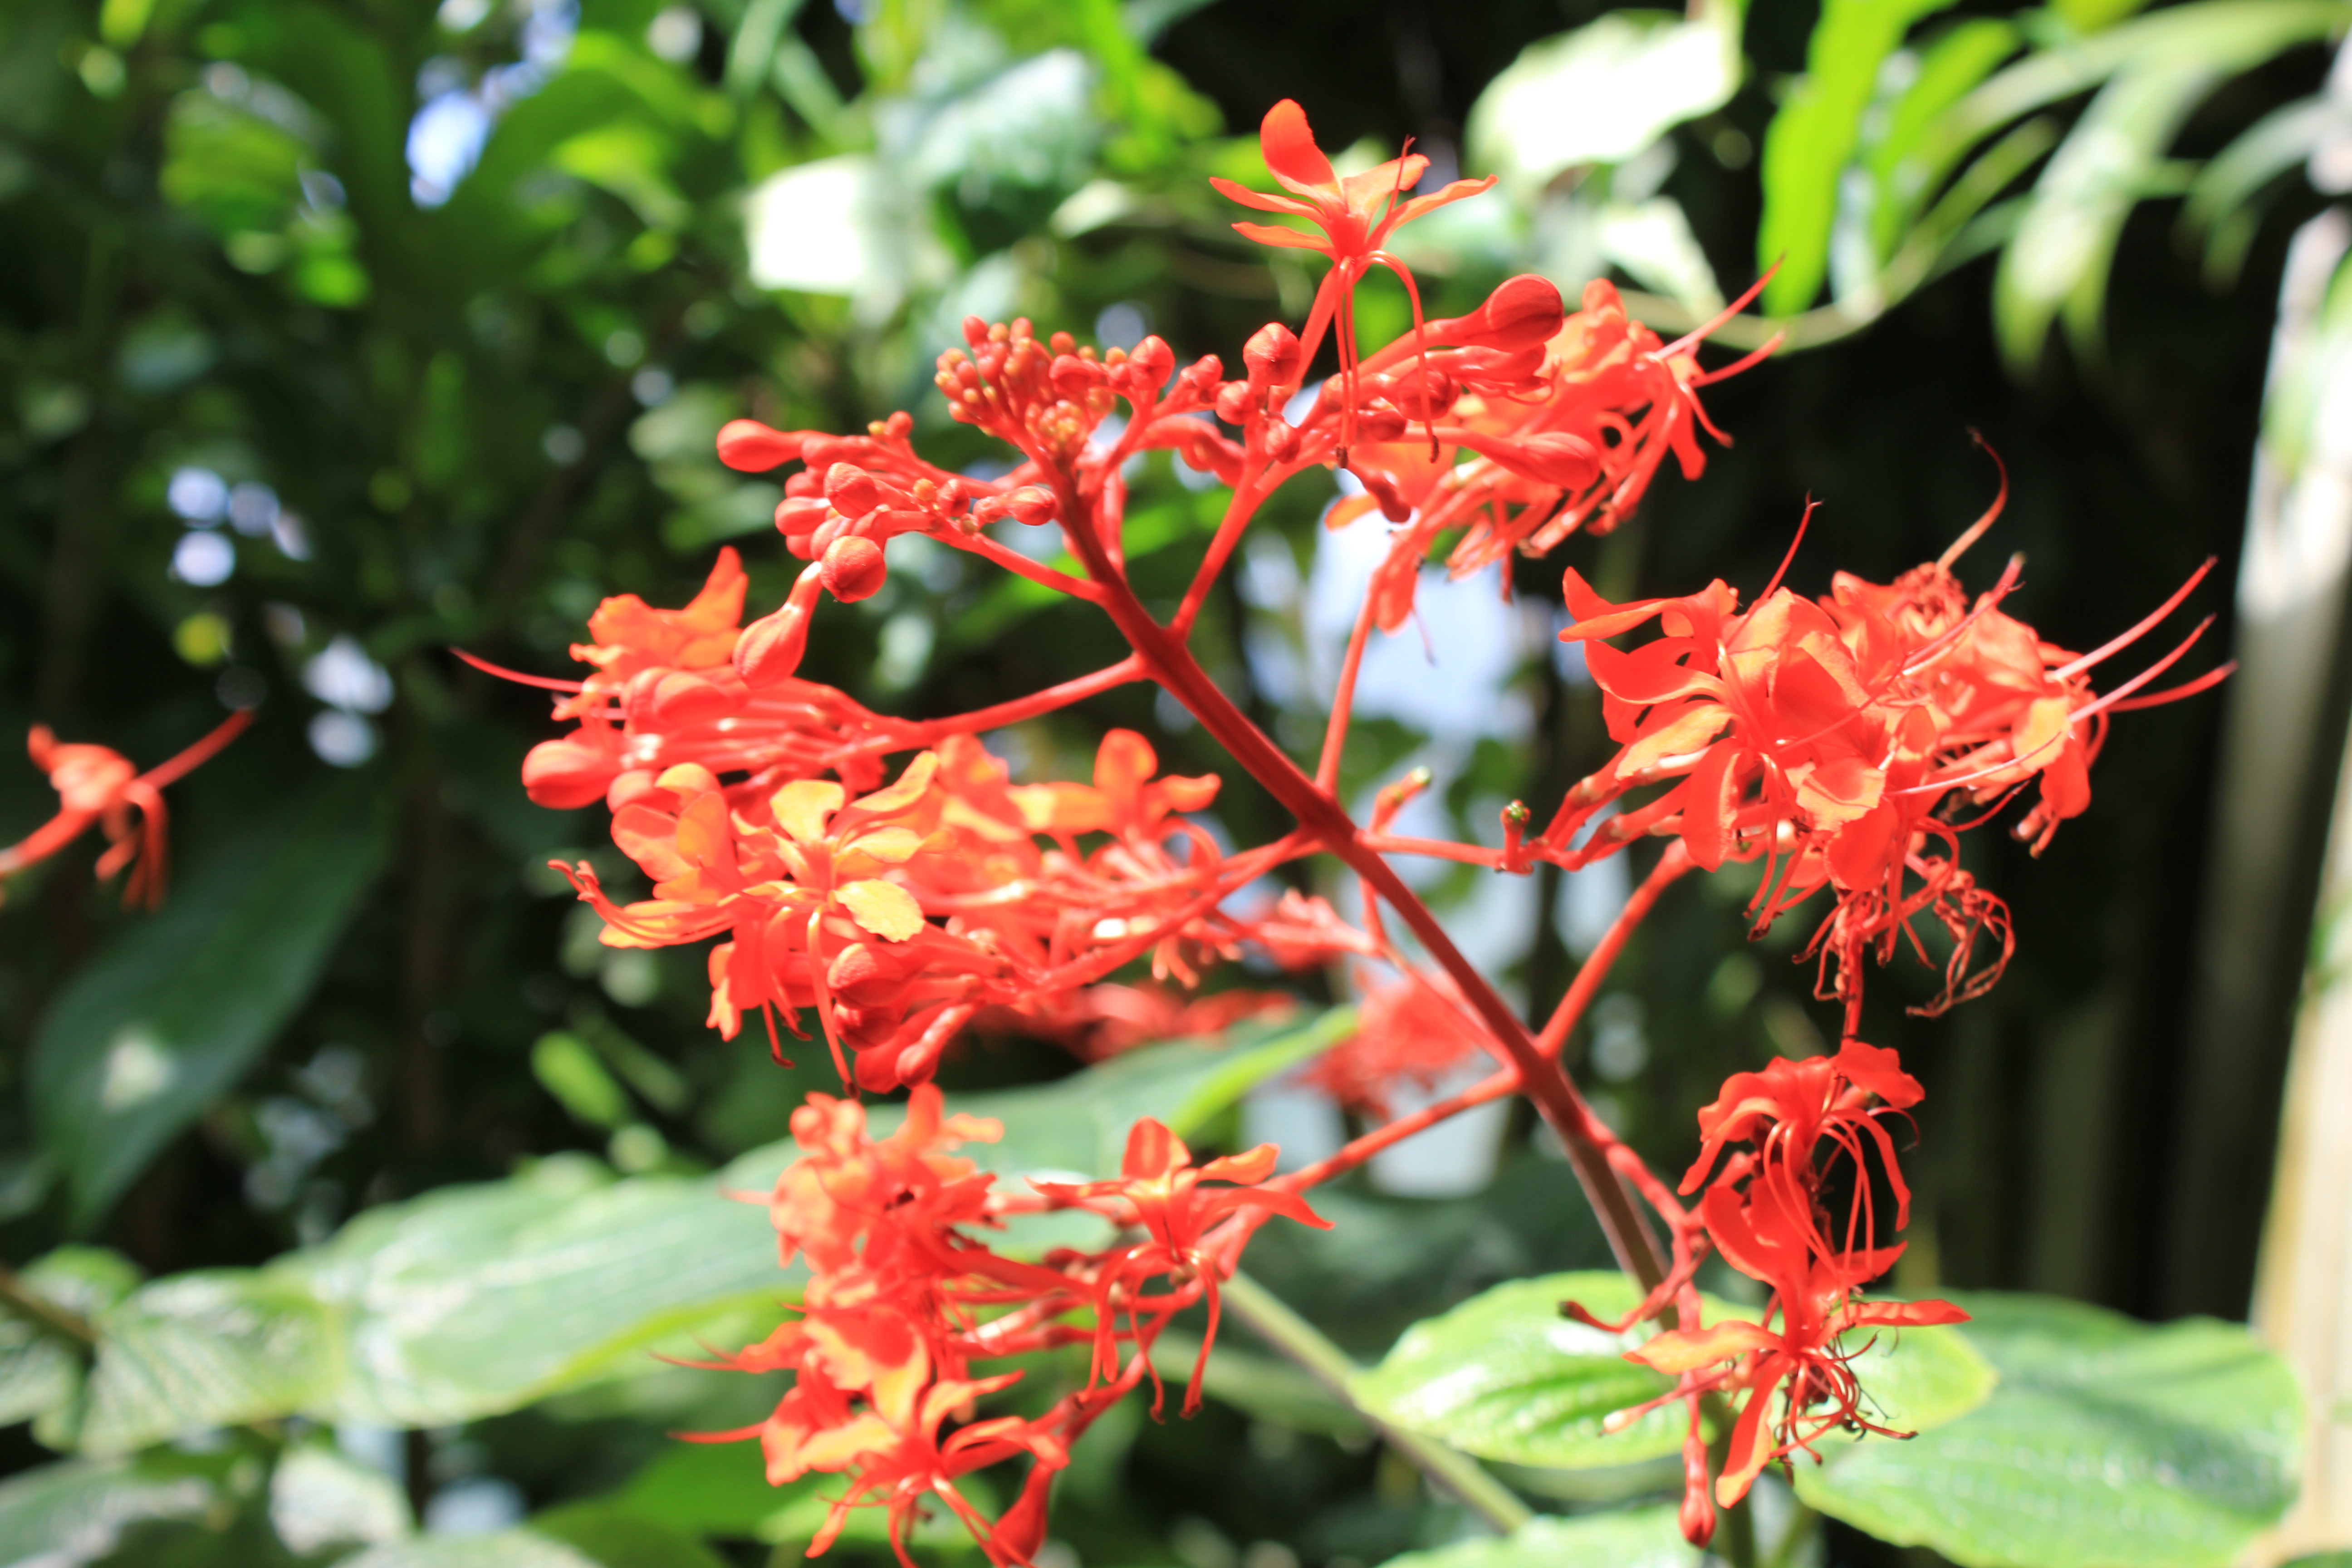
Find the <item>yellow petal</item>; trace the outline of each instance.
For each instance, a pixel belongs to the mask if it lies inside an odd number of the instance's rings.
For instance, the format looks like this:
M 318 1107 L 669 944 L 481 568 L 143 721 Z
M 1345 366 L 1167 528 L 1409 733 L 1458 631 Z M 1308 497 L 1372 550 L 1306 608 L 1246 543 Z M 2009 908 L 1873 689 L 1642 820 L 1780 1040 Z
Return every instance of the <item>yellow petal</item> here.
M 860 812 L 870 815 L 885 815 L 905 809 L 918 802 L 929 788 L 939 767 L 939 759 L 936 753 L 925 751 L 910 762 L 898 779 L 889 785 L 859 800 L 856 805 Z
M 802 843 L 814 843 L 824 837 L 826 820 L 842 806 L 846 797 L 843 786 L 834 781 L 799 780 L 785 785 L 772 797 L 771 807 L 778 822 L 793 839 Z
M 923 836 L 903 826 L 889 826 L 862 835 L 845 847 L 845 854 L 862 855 L 880 863 L 894 864 L 902 863 L 921 849 L 926 842 Z
M 877 879 L 866 879 L 849 883 L 836 889 L 836 896 L 861 928 L 887 941 L 904 941 L 915 935 L 925 924 L 919 906 L 909 893 L 897 885 Z

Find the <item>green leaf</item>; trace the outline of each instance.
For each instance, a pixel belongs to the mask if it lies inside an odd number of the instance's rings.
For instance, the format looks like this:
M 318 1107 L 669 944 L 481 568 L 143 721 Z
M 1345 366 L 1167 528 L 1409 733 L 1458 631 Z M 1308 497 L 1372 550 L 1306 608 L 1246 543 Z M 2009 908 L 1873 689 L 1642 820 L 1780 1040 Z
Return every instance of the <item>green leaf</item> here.
M 1661 1408 L 1613 1436 L 1601 1428 L 1608 1415 L 1662 1394 L 1671 1381 L 1623 1355 L 1658 1331 L 1649 1323 L 1618 1335 L 1561 1317 L 1559 1304 L 1571 1299 L 1603 1319 L 1620 1315 L 1635 1306 L 1640 1293 L 1621 1273 L 1588 1270 L 1510 1281 L 1408 1330 L 1381 1364 L 1358 1376 L 1349 1390 L 1370 1413 L 1477 1456 L 1523 1466 L 1569 1469 L 1631 1464 L 1678 1451 L 1687 1426 L 1679 1407 Z M 1897 1429 L 1920 1431 L 1958 1418 L 1980 1405 L 1992 1390 L 1996 1375 L 1981 1355 L 1948 1331 L 1928 1329 L 1857 1337 L 1847 1345 L 1876 1419 Z M 1754 1318 L 1753 1311 L 1707 1297 L 1706 1321 Z
M 542 1035 L 531 1049 L 531 1066 L 534 1076 L 575 1120 L 594 1127 L 613 1130 L 630 1118 L 631 1109 L 627 1095 L 606 1069 L 593 1048 L 573 1033 L 560 1031 Z
M 449 1189 L 364 1213 L 328 1243 L 278 1265 L 345 1316 L 352 1373 L 320 1414 L 395 1426 L 441 1425 L 516 1408 L 549 1393 L 651 1365 L 655 1347 L 692 1354 L 698 1331 L 724 1338 L 722 1328 L 750 1310 L 767 1314 L 795 1291 L 795 1275 L 777 1268 L 774 1237 L 760 1206 L 732 1201 L 709 1178 L 650 1176 L 612 1183 L 591 1162 L 549 1160 L 525 1179 Z
M 1661 1408 L 1613 1436 L 1601 1430 L 1605 1416 L 1654 1397 L 1671 1385 L 1667 1378 L 1622 1356 L 1655 1331 L 1647 1324 L 1621 1336 L 1561 1317 L 1559 1303 L 1573 1299 L 1600 1317 L 1616 1317 L 1638 1304 L 1639 1290 L 1620 1273 L 1588 1270 L 1507 1282 L 1406 1331 L 1384 1360 L 1352 1381 L 1349 1392 L 1368 1413 L 1481 1458 L 1549 1468 L 1624 1465 L 1679 1449 L 1686 1421 L 1680 1409 Z M 1707 1299 L 1708 1319 L 1752 1316 L 1727 1303 Z
M 1441 1549 L 1407 1553 L 1389 1560 L 1383 1568 L 1696 1568 L 1704 1555 L 1682 1538 L 1675 1507 L 1657 1507 L 1576 1518 L 1538 1517 L 1506 1538 L 1470 1539 Z
M 604 1568 L 597 1561 L 572 1547 L 524 1528 L 489 1534 L 427 1536 L 378 1546 L 341 1562 L 337 1568 Z
M 2266 185 L 2309 158 L 2322 144 L 2352 133 L 2352 113 L 2332 97 L 2320 95 L 2284 106 L 2256 123 L 2205 164 L 2190 187 L 2181 217 L 2184 229 L 2207 236 L 2207 275 L 2219 284 L 2231 280 L 2254 232 L 2254 202 Z
M 351 1458 L 325 1443 L 312 1442 L 293 1447 L 283 1454 L 271 1475 L 268 1509 L 271 1524 L 280 1542 L 299 1555 L 310 1555 L 338 1544 L 365 1546 L 403 1540 L 414 1533 L 414 1522 L 405 1492 L 392 1479 Z
M 1918 54 L 1916 75 L 1894 103 L 1883 134 L 1867 142 L 1864 161 L 1876 183 L 1870 217 L 1874 252 L 1881 262 L 1893 254 L 1900 239 L 1933 195 L 1943 169 L 1930 167 L 1919 154 L 1934 126 L 2018 47 L 2019 29 L 2004 20 L 1973 19 L 1956 23 Z
M 560 1508 L 532 1518 L 530 1528 L 533 1533 L 570 1545 L 604 1568 L 726 1568 L 725 1563 L 690 1536 L 622 1509 L 591 1502 Z
M 341 1354 L 326 1309 L 297 1282 L 244 1271 L 221 1270 L 178 1275 L 144 1287 L 95 1320 L 100 1337 L 78 1445 L 86 1452 L 100 1455 L 124 1453 L 188 1431 L 271 1416 L 318 1404 L 341 1379 Z
M 1993 290 L 1996 327 L 2004 356 L 2016 373 L 2029 372 L 2039 356 L 2051 321 L 2063 310 L 2071 334 L 2086 352 L 2095 348 L 2110 264 L 2124 222 L 2139 200 L 2172 190 L 2157 183 L 2159 161 L 2182 123 L 2220 81 L 2218 73 L 2200 62 L 2180 62 L 2123 73 L 2101 91 L 2047 164 L 2002 258 Z
M 208 1478 L 127 1462 L 74 1459 L 30 1469 L 0 1483 L 0 1562 L 69 1568 L 107 1555 L 125 1530 L 146 1521 L 191 1519 L 209 1511 L 218 1498 L 217 1488 Z
M 1979 1409 L 1907 1443 L 1866 1442 L 1829 1453 L 1823 1466 L 1798 1465 L 1796 1489 L 1805 1503 L 1893 1543 L 1928 1546 L 1964 1568 L 2191 1568 L 2228 1563 L 2293 1500 L 2301 1463 L 2302 1403 L 2291 1371 L 2241 1327 L 2198 1318 L 2154 1328 L 2099 1309 L 2048 1298 L 1972 1293 L 1956 1298 L 1975 1318 L 1959 1330 L 2001 1374 L 1999 1388 Z
M 45 1015 L 34 1042 L 28 1077 L 37 1125 L 69 1178 L 72 1225 L 93 1226 L 153 1156 L 240 1079 L 308 995 L 351 914 L 383 862 L 385 843 L 377 780 L 350 774 L 269 813 L 268 821 L 218 847 L 174 887 L 162 912 L 132 923 L 68 984 Z
M 1765 291 L 1765 308 L 1772 314 L 1790 314 L 1811 305 L 1825 279 L 1842 175 L 1860 140 L 1863 119 L 1876 92 L 1881 67 L 1914 23 L 1948 5 L 1952 0 L 1827 0 L 1809 42 L 1807 73 L 1795 83 L 1766 132 L 1760 164 L 1765 203 L 1758 237 L 1759 266 L 1781 268 Z
M 1482 91 L 1467 120 L 1467 147 L 1472 165 L 1531 193 L 1571 167 L 1624 163 L 1675 126 L 1721 107 L 1738 88 L 1742 68 L 1739 41 L 1742 5 L 1713 3 L 1687 20 L 1680 11 L 1614 10 L 1575 30 L 1531 44 Z
M 636 1518 L 698 1536 L 760 1537 L 763 1523 L 792 1498 L 788 1491 L 767 1484 L 761 1450 L 755 1443 L 701 1444 L 673 1443 L 640 1468 L 622 1490 L 604 1500 Z

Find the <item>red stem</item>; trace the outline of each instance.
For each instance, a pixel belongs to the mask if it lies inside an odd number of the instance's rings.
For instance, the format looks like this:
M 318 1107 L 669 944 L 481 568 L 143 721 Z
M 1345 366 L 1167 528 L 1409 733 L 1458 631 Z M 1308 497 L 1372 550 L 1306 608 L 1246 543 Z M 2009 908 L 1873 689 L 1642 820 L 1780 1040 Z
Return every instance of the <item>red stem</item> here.
M 1065 531 L 1103 595 L 1102 605 L 1155 679 L 1184 705 L 1240 764 L 1333 854 L 1341 859 L 1406 921 L 1433 960 L 1446 971 L 1517 1069 L 1521 1086 L 1561 1139 L 1620 1266 L 1650 1290 L 1665 1278 L 1666 1261 L 1622 1180 L 1609 1164 L 1606 1147 L 1612 1141 L 1559 1065 L 1541 1051 L 1523 1021 L 1453 942 L 1442 925 L 1381 855 L 1360 842 L 1356 826 L 1337 801 L 1301 772 L 1234 704 L 1197 663 L 1181 640 L 1153 619 L 1119 574 L 1089 529 L 1078 525 Z M 1056 465 L 1050 471 L 1064 517 L 1084 517 L 1077 487 L 1069 472 Z

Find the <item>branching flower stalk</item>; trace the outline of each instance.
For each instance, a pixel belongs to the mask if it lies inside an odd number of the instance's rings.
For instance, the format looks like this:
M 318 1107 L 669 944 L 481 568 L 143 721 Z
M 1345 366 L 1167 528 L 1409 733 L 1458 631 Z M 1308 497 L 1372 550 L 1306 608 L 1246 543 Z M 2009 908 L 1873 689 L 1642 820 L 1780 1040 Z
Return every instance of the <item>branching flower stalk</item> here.
M 1550 282 L 1514 277 L 1465 317 L 1426 320 L 1411 270 L 1385 246 L 1395 226 L 1486 183 L 1415 195 L 1428 163 L 1412 153 L 1342 179 L 1290 102 L 1268 113 L 1261 146 L 1284 195 L 1218 188 L 1315 230 L 1237 224 L 1245 237 L 1330 258 L 1302 337 L 1276 321 L 1250 337 L 1237 379 L 1213 355 L 1182 366 L 1157 336 L 1125 353 L 971 319 L 935 377 L 954 418 L 1007 444 L 1018 461 L 1001 479 L 977 480 L 922 458 L 903 412 L 848 437 L 733 422 L 718 437 L 721 459 L 748 473 L 792 466 L 776 525 L 803 569 L 783 605 L 744 626 L 747 578 L 731 549 L 683 610 L 609 598 L 590 620 L 582 680 L 545 679 L 572 731 L 533 750 L 522 778 L 542 805 L 609 807 L 614 842 L 654 883 L 650 899 L 616 902 L 587 863 L 562 867 L 619 948 L 709 943 L 710 1024 L 731 1039 L 754 1020 L 781 1060 L 789 1035 L 830 1055 L 847 1098 L 812 1095 L 792 1121 L 801 1151 L 770 1201 L 782 1255 L 811 1269 L 797 1317 L 722 1364 L 796 1376 L 758 1437 L 774 1483 L 824 1471 L 844 1485 L 810 1554 L 825 1551 L 855 1507 L 883 1508 L 894 1542 L 926 1507 L 954 1512 L 997 1564 L 1033 1562 L 1070 1443 L 1141 1383 L 1165 1405 L 1150 1352 L 1171 1317 L 1201 1306 L 1208 1322 L 1181 1408 L 1196 1408 L 1226 1286 L 1262 1224 L 1326 1225 L 1307 1194 L 1382 1150 L 1478 1103 L 1525 1093 L 1556 1132 L 1641 1302 L 1611 1330 L 1655 1327 L 1631 1354 L 1665 1375 L 1689 1418 L 1684 1531 L 1701 1543 L 1759 1474 L 1838 1427 L 1872 1430 L 1846 1334 L 1960 1319 L 1948 1304 L 1868 1300 L 1896 1258 L 1908 1199 L 1886 1125 L 1921 1098 L 1894 1053 L 1859 1040 L 1864 970 L 1944 931 L 1942 1009 L 1990 985 L 2013 946 L 2007 909 L 1959 866 L 1959 835 L 2032 791 L 2017 830 L 2039 852 L 2089 801 L 2088 775 L 2112 713 L 2200 691 L 2227 672 L 2147 692 L 2198 635 L 2104 695 L 2090 672 L 2178 607 L 2203 572 L 2144 622 L 2086 657 L 2053 647 L 2002 610 L 2019 567 L 1971 600 L 1952 566 L 1999 515 L 2000 501 L 1940 559 L 1883 586 L 1841 574 L 1820 600 L 1771 581 L 1748 605 L 1722 581 L 1685 596 L 1609 604 L 1570 569 L 1563 591 L 1618 753 L 1548 812 L 1512 803 L 1495 847 L 1391 832 L 1425 772 L 1389 784 L 1360 824 L 1339 795 L 1356 674 L 1371 635 L 1400 630 L 1437 543 L 1456 576 L 1614 527 L 1635 509 L 1667 454 L 1694 479 L 1705 469 L 1703 387 L 1757 361 L 1702 370 L 1704 331 L 1664 342 L 1597 281 L 1571 314 Z M 951 1112 L 930 1079 L 961 1034 L 999 1027 L 1066 1042 L 1089 1059 L 1146 1039 L 1212 1031 L 1285 998 L 1200 985 L 1246 951 L 1292 971 L 1346 965 L 1366 996 L 1356 1035 L 1316 1068 L 1320 1083 L 1382 1123 L 1327 1159 L 1277 1177 L 1273 1146 L 1202 1162 L 1159 1120 L 1136 1122 L 1118 1177 L 1003 1190 L 958 1149 L 1000 1137 L 996 1123 Z M 1836 1054 L 1735 1076 L 1700 1116 L 1701 1159 L 1672 1187 L 1591 1113 L 1559 1054 L 1633 931 L 1678 878 L 1754 863 L 1757 932 L 1809 901 L 1827 908 L 1806 952 L 1843 1019 Z M 877 713 L 798 672 L 823 600 L 859 601 L 887 581 L 889 541 L 916 532 L 1098 608 L 1131 649 L 1106 669 L 966 715 L 919 722 Z M 1188 646 L 1197 613 L 1265 500 L 1299 474 L 1345 469 L 1361 484 L 1328 524 L 1390 530 L 1347 651 L 1315 772 L 1302 770 L 1208 677 Z M 1584 865 L 1661 839 L 1662 855 L 1540 1031 L 1518 1016 L 1395 870 L 1393 855 L 1431 855 L 1512 875 Z M 1198 821 L 1220 778 L 1165 776 L 1141 735 L 1107 733 L 1089 780 L 1015 784 L 979 736 L 1139 679 L 1169 692 L 1297 822 L 1272 843 L 1227 851 Z M 1125 570 L 1123 464 L 1163 449 L 1230 487 L 1233 498 L 1175 613 L 1155 618 Z M 1057 1347 L 1084 1347 L 1082 1383 L 1039 1416 L 975 1414 L 1023 1373 L 985 1364 Z M 1117 1229 L 1107 1247 L 1010 1258 L 988 1240 L 1008 1216 L 1055 1208 L 1092 1211 Z M 1360 921 L 1298 892 L 1251 901 L 1267 871 L 1308 856 L 1332 857 L 1364 889 Z M 1369 351 L 1356 340 L 1353 290 L 1375 268 L 1395 274 L 1414 303 L 1412 330 Z M 1695 1271 L 1711 1255 L 1768 1287 L 1762 1320 L 1706 1322 Z M 1483 1049 L 1496 1070 L 1438 1105 L 1391 1119 L 1385 1096 L 1401 1080 L 1433 1082 Z M 991 1521 L 957 1484 L 977 1468 L 1025 1460 L 1015 1502 Z M 999 535 L 1056 526 L 1081 575 L 1038 563 Z M 905 1119 L 877 1140 L 857 1096 L 904 1089 Z M 1301 396 L 1324 335 L 1335 337 L 1339 372 Z M 1710 1458 L 1708 1410 L 1735 1409 L 1721 1460 Z M 1874 1176 L 1896 1194 L 1891 1216 L 1873 1206 Z

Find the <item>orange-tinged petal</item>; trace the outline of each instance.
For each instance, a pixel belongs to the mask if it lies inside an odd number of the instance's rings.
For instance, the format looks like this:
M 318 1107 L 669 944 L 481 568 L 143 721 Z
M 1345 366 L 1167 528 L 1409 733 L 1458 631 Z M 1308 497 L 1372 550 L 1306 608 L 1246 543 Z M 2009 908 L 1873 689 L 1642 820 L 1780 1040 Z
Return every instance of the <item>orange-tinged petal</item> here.
M 795 780 L 777 791 L 771 800 L 771 808 L 779 823 L 792 838 L 803 844 L 813 844 L 824 839 L 827 820 L 844 805 L 847 794 L 838 783 L 821 780 Z
M 921 908 L 911 895 L 898 885 L 878 879 L 866 879 L 848 883 L 836 890 L 836 896 L 861 928 L 888 942 L 907 941 L 925 928 Z
M 1277 226 L 1249 222 L 1237 222 L 1232 225 L 1235 231 L 1256 242 L 1278 247 L 1301 248 L 1331 254 L 1331 242 L 1320 235 L 1306 233 Z
M 1278 1158 L 1278 1147 L 1267 1142 L 1240 1154 L 1214 1158 L 1200 1168 L 1202 1179 L 1229 1181 L 1247 1184 L 1262 1182 L 1273 1173 Z
M 1191 1152 L 1185 1143 L 1158 1120 L 1147 1117 L 1138 1121 L 1131 1129 L 1122 1164 L 1122 1173 L 1126 1177 L 1160 1178 L 1189 1163 Z
M 1758 1324 L 1739 1320 L 1728 1320 L 1700 1330 L 1677 1330 L 1661 1333 L 1640 1347 L 1624 1352 L 1626 1358 L 1675 1376 L 1776 1345 L 1777 1337 Z
M 911 761 L 897 781 L 882 789 L 861 798 L 856 804 L 856 809 L 866 815 L 880 816 L 905 810 L 917 803 L 929 787 L 938 772 L 940 760 L 935 752 L 924 752 Z
M 1301 105 L 1286 98 L 1269 109 L 1261 124 L 1261 151 L 1271 174 L 1285 187 L 1303 196 L 1339 195 L 1339 180 L 1328 160 L 1318 147 Z
M 877 862 L 889 864 L 902 863 L 923 849 L 927 841 L 923 836 L 903 826 L 889 826 L 861 835 L 845 847 L 845 855 L 861 856 Z

